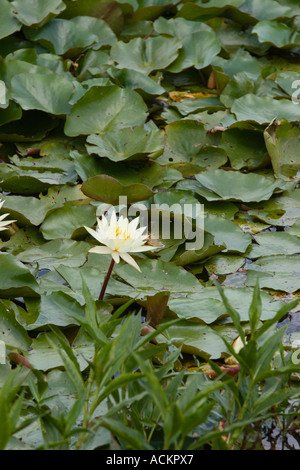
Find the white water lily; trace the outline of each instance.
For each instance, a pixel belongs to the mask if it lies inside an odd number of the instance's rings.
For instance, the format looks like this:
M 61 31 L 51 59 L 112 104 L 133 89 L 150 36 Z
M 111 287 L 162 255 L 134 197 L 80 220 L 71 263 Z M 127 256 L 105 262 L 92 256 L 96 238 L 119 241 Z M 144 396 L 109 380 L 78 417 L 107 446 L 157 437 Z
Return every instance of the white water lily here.
M 99 242 L 105 246 L 97 246 L 90 249 L 89 252 L 101 254 L 107 254 L 111 255 L 113 260 L 117 263 L 122 259 L 140 272 L 142 271 L 129 253 L 138 253 L 156 249 L 156 247 L 144 245 L 148 235 L 143 235 L 147 227 L 143 227 L 137 228 L 140 221 L 138 217 L 130 221 L 121 215 L 117 221 L 116 213 L 113 211 L 109 221 L 104 215 L 101 220 L 98 217 L 96 230 L 86 227 L 84 228 Z
M 3 219 L 9 215 L 9 213 L 5 213 L 7 214 L 2 214 L 0 217 L 0 231 L 7 230 L 7 227 L 5 227 L 11 223 L 15 222 L 17 220 L 8 220 L 4 221 Z M 0 209 L 1 209 L 5 201 L 1 201 L 0 199 Z

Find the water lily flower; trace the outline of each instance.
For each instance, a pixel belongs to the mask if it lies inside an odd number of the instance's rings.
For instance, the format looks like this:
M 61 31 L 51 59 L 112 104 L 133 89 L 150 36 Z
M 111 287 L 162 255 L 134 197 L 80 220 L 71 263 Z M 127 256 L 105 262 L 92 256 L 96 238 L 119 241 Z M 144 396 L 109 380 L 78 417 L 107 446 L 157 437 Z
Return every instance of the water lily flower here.
M 118 220 L 115 211 L 113 211 L 109 221 L 104 215 L 101 220 L 98 217 L 96 231 L 86 226 L 86 230 L 100 243 L 105 246 L 97 246 L 90 249 L 89 252 L 111 255 L 114 262 L 119 263 L 120 259 L 122 259 L 140 272 L 141 271 L 138 265 L 129 253 L 138 253 L 156 249 L 156 247 L 144 245 L 148 236 L 147 234 L 142 235 L 147 227 L 143 227 L 137 228 L 140 221 L 139 216 L 131 221 L 121 215 Z
M 17 220 L 8 220 L 4 221 L 3 219 L 9 215 L 9 213 L 7 213 L 0 216 L 0 231 L 7 230 L 7 227 L 5 227 L 11 223 L 15 222 Z M 3 200 L 2 202 L 0 199 L 0 209 L 1 209 L 5 201 Z

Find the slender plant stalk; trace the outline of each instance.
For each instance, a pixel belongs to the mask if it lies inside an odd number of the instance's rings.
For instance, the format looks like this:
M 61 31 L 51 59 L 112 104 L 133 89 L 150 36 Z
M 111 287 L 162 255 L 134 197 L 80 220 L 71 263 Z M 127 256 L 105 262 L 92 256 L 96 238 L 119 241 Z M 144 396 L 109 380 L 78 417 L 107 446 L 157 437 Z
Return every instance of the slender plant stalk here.
M 106 290 L 107 285 L 112 272 L 115 261 L 112 259 L 106 276 L 104 282 L 99 296 L 99 300 L 103 300 L 104 295 Z

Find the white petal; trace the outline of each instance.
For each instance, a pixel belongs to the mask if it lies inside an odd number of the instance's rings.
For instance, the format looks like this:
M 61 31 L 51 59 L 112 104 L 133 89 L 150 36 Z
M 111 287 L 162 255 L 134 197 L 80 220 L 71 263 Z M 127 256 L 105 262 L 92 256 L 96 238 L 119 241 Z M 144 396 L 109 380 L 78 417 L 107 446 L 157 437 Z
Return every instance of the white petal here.
M 121 232 L 122 231 L 127 230 L 128 226 L 128 219 L 127 219 L 122 216 L 121 215 L 118 221 L 118 224 Z
M 149 251 L 157 249 L 157 247 L 155 247 L 147 245 L 148 246 L 143 246 L 135 248 L 132 249 L 132 252 L 135 253 Z
M 111 215 L 110 221 L 110 225 L 113 230 L 115 231 L 117 226 L 117 220 L 115 211 L 113 211 Z
M 16 220 L 10 220 L 6 221 L 0 222 L 0 226 L 3 227 L 4 227 L 10 224 L 11 223 L 16 222 Z
M 118 250 L 121 253 L 131 252 L 132 251 L 133 239 L 132 241 L 129 237 L 127 240 L 123 240 L 123 243 L 119 243 Z
M 139 267 L 133 258 L 127 253 L 120 253 L 121 258 L 127 263 L 136 269 L 140 272 L 141 272 L 140 268 Z
M 98 241 L 101 243 L 102 243 L 106 244 L 104 240 L 103 241 L 103 237 L 101 237 L 98 232 L 86 226 L 83 227 L 91 234 L 89 235 L 91 235 Z
M 97 246 L 90 249 L 89 252 L 101 254 L 112 254 L 112 250 L 109 247 L 105 246 Z
M 120 259 L 120 256 L 118 252 L 114 251 L 113 250 L 111 254 L 112 256 L 112 257 L 116 263 L 119 263 Z
M 133 234 L 134 230 L 135 232 L 140 221 L 138 216 L 137 218 L 133 219 L 130 223 L 129 225 L 132 232 Z
M 11 214 L 8 213 L 4 213 L 6 214 L 2 214 L 0 217 L 0 220 L 2 220 L 9 215 Z
M 101 221 L 98 217 L 97 220 L 97 230 L 101 230 L 106 231 L 108 226 L 107 218 L 103 215 L 101 219 Z
M 117 248 L 116 243 L 116 239 L 111 238 L 107 238 L 104 243 L 111 248 L 112 251 L 115 251 Z

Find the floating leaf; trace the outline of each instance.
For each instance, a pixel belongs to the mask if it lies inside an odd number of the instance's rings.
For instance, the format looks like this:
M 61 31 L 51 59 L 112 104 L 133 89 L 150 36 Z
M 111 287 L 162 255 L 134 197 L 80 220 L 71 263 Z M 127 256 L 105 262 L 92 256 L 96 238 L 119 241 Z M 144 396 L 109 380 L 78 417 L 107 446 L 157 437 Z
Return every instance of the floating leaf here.
M 27 196 L 28 197 L 20 196 L 6 196 L 1 198 L 5 200 L 5 212 L 8 208 L 12 218 L 17 220 L 20 225 L 40 225 L 44 219 L 47 212 L 50 209 L 51 205 L 46 203 L 42 204 L 38 198 Z M 4 208 L 0 211 L 4 213 Z
M 227 171 L 219 169 L 208 172 L 197 174 L 196 178 L 200 185 L 197 185 L 196 190 L 201 196 L 205 197 L 208 201 L 221 200 L 241 201 L 245 202 L 256 201 L 261 201 L 270 198 L 275 191 L 282 191 L 288 188 L 288 184 L 281 180 L 277 180 L 271 175 L 267 177 L 259 174 L 253 173 L 244 174 L 231 171 Z
M 212 257 L 205 263 L 205 267 L 207 271 L 211 274 L 211 273 L 220 274 L 229 274 L 235 272 L 245 264 L 245 257 L 229 254 L 220 254 Z
M 255 27 L 252 29 L 252 33 L 256 33 L 258 35 L 259 41 L 263 43 L 267 42 L 272 44 L 278 47 L 293 47 L 299 45 L 300 41 L 300 34 L 295 31 L 295 32 L 285 24 L 278 21 L 265 20 L 257 23 Z
M 233 128 L 223 131 L 219 146 L 225 150 L 230 160 L 232 168 L 236 169 L 240 169 L 244 168 L 251 169 L 262 167 L 269 163 L 269 158 L 267 154 L 267 150 L 265 146 L 262 133 L 253 131 Z
M 131 266 L 125 265 L 115 267 L 115 272 L 128 283 L 134 287 L 142 291 L 146 294 L 149 291 L 184 292 L 196 292 L 203 289 L 201 283 L 190 273 L 172 263 L 168 263 L 157 260 L 142 260 L 138 262 L 142 274 L 133 272 L 135 271 Z
M 271 160 L 274 172 L 275 175 L 282 178 L 286 178 L 291 176 L 295 176 L 300 169 L 300 162 L 298 158 L 300 150 L 299 134 L 300 130 L 298 123 L 290 123 L 285 120 L 273 122 L 264 132 L 265 141 Z
M 170 299 L 168 305 L 171 311 L 176 313 L 179 318 L 187 320 L 200 321 L 209 324 L 213 323 L 219 318 L 228 316 L 227 310 L 221 300 L 218 291 L 215 287 L 207 287 L 200 292 L 176 298 L 175 295 Z M 249 322 L 249 314 L 248 312 L 253 293 L 251 288 L 234 288 L 224 287 L 224 292 L 229 301 L 231 306 L 238 311 L 242 322 Z M 263 291 L 261 291 L 261 295 L 263 307 L 263 314 L 262 320 L 272 319 L 283 303 L 274 302 L 272 297 Z M 228 317 L 225 321 L 231 321 Z
M 162 141 L 162 137 L 157 129 L 149 130 L 145 129 L 141 125 L 140 127 L 124 128 L 117 131 L 106 132 L 102 135 L 95 134 L 88 136 L 86 147 L 89 153 L 93 153 L 102 157 L 106 157 L 115 162 L 127 159 L 138 154 L 150 154 L 162 150 L 163 146 Z
M 40 299 L 26 299 L 26 307 L 37 319 L 26 328 L 29 330 L 33 330 L 43 327 L 41 326 L 53 325 L 63 327 L 72 325 L 73 326 L 78 324 L 76 317 L 84 317 L 84 311 L 77 301 L 63 292 L 53 292 L 48 295 L 42 295 Z
M 150 188 L 143 184 L 137 183 L 126 185 L 121 184 L 117 179 L 107 175 L 99 175 L 87 179 L 83 184 L 81 189 L 84 194 L 94 199 L 114 205 L 118 204 L 121 196 L 127 197 L 129 203 L 135 202 L 147 199 L 153 194 Z
M 30 26 L 41 22 L 52 15 L 53 16 L 57 15 L 65 9 L 65 4 L 60 0 L 15 0 L 11 3 L 14 8 L 14 13 L 20 22 L 25 25 Z
M 98 43 L 98 37 L 87 29 L 85 24 L 82 26 L 71 20 L 67 20 L 60 18 L 53 19 L 36 32 L 32 31 L 28 32 L 29 39 L 40 42 L 45 48 L 56 54 L 61 55 L 68 53 L 70 56 L 80 53 L 85 47 Z M 100 28 L 102 24 L 98 19 Z M 98 21 L 95 19 L 91 19 L 91 21 Z
M 67 238 L 72 237 L 75 231 L 84 226 L 92 226 L 96 220 L 96 208 L 90 205 L 65 205 L 65 206 L 54 210 L 46 217 L 41 227 L 41 231 L 45 239 Z M 82 233 L 85 233 L 85 229 L 82 229 Z
M 111 55 L 115 62 L 117 62 L 119 68 L 128 68 L 143 73 L 147 75 L 154 70 L 162 69 L 166 67 L 174 61 L 178 55 L 178 51 L 182 46 L 180 42 L 177 39 L 160 36 L 153 38 L 151 37 L 145 40 L 138 38 L 133 39 L 127 43 L 117 42 L 112 46 Z
M 171 325 L 168 329 L 168 338 L 175 346 L 180 348 L 182 352 L 190 354 L 203 356 L 206 355 L 212 359 L 218 359 L 226 349 L 226 348 L 222 339 L 213 329 L 206 325 L 196 322 L 182 320 L 174 325 Z
M 281 195 L 274 197 L 268 201 L 255 204 L 249 204 L 250 208 L 248 214 L 268 224 L 278 226 L 290 226 L 299 220 L 300 214 L 300 189 L 294 189 L 296 190 L 286 191 Z
M 39 269 L 53 269 L 61 266 L 81 266 L 86 260 L 86 256 L 90 246 L 88 243 L 81 241 L 80 242 L 68 239 L 55 239 L 35 247 L 29 247 L 17 255 L 18 259 L 26 263 L 38 264 Z
M 231 110 L 236 116 L 239 121 L 249 120 L 254 121 L 260 124 L 270 123 L 275 118 L 279 119 L 284 118 L 293 121 L 299 120 L 300 116 L 300 110 L 292 101 L 285 99 L 276 100 L 267 96 L 256 96 L 252 94 L 249 94 L 237 99 L 232 106 Z
M 7 0 L 1 0 L 0 3 L 0 9 L 1 13 L 0 22 L 0 38 L 3 38 L 10 35 L 15 32 L 20 30 L 22 25 L 21 24 L 14 15 L 13 12 L 13 7 L 9 1 Z
M 250 265 L 247 271 L 247 276 L 246 285 L 252 286 L 255 285 L 257 279 L 261 287 L 292 293 L 300 289 L 300 258 L 293 255 L 278 255 L 276 256 L 268 256 L 260 258 Z
M 263 232 L 254 236 L 254 240 L 255 240 L 257 244 L 253 244 L 247 252 L 247 257 L 253 259 L 265 256 L 271 255 L 284 254 L 289 255 L 296 254 L 300 254 L 300 241 L 298 238 L 287 232 L 270 232 L 266 231 L 268 232 Z
M 211 233 L 214 237 L 214 241 L 216 245 L 224 245 L 227 247 L 227 251 L 233 251 L 244 253 L 248 247 L 251 242 L 251 236 L 241 230 L 239 226 L 232 221 L 226 219 L 212 214 L 207 214 L 204 221 L 204 225 L 205 231 Z
M 0 291 L 0 295 L 5 298 L 16 297 L 37 296 L 38 288 L 38 284 L 33 276 L 26 266 L 19 261 L 11 254 L 0 253 L 0 278 L 1 282 Z
M 58 338 L 52 333 L 41 333 L 33 340 L 30 351 L 25 354 L 26 357 L 35 369 L 44 371 L 63 366 L 64 364 L 59 354 L 49 343 L 48 338 L 55 344 L 57 348 L 61 348 Z M 87 361 L 92 359 L 94 352 L 94 347 L 91 343 L 89 337 L 85 337 L 81 334 L 76 344 L 73 343 L 73 351 L 79 363 L 81 370 L 84 370 L 88 365 Z
M 82 134 L 87 135 L 110 130 L 118 130 L 127 127 L 143 125 L 146 119 L 146 106 L 141 97 L 133 90 L 120 89 L 116 86 L 103 87 L 95 86 L 88 90 L 85 94 L 72 108 L 69 116 L 67 116 L 65 127 L 65 134 L 69 136 L 74 136 Z
M 18 322 L 15 317 L 13 309 L 6 306 L 3 300 L 0 303 L 0 340 L 4 342 L 6 346 L 12 348 L 16 348 L 20 350 L 26 350 L 30 346 L 31 340 L 28 335 L 26 331 Z
M 135 90 L 141 90 L 151 95 L 160 95 L 165 93 L 165 89 L 157 83 L 151 78 L 145 75 L 144 73 L 126 68 L 119 69 L 115 68 L 109 68 L 107 72 L 117 83 L 122 85 L 125 88 Z
M 31 74 L 21 73 L 14 77 L 13 78 L 11 84 L 11 95 L 25 110 L 32 109 L 36 109 L 57 115 L 68 114 L 71 108 L 68 102 L 70 99 L 73 92 L 73 86 L 71 82 L 61 76 L 54 74 Z
M 214 31 L 199 31 L 191 33 L 182 39 L 182 49 L 180 50 L 178 58 L 169 66 L 167 70 L 176 73 L 193 66 L 197 69 L 202 69 L 209 65 L 214 57 L 220 52 L 221 48 Z M 199 43 L 201 43 L 201 47 L 199 47 Z

